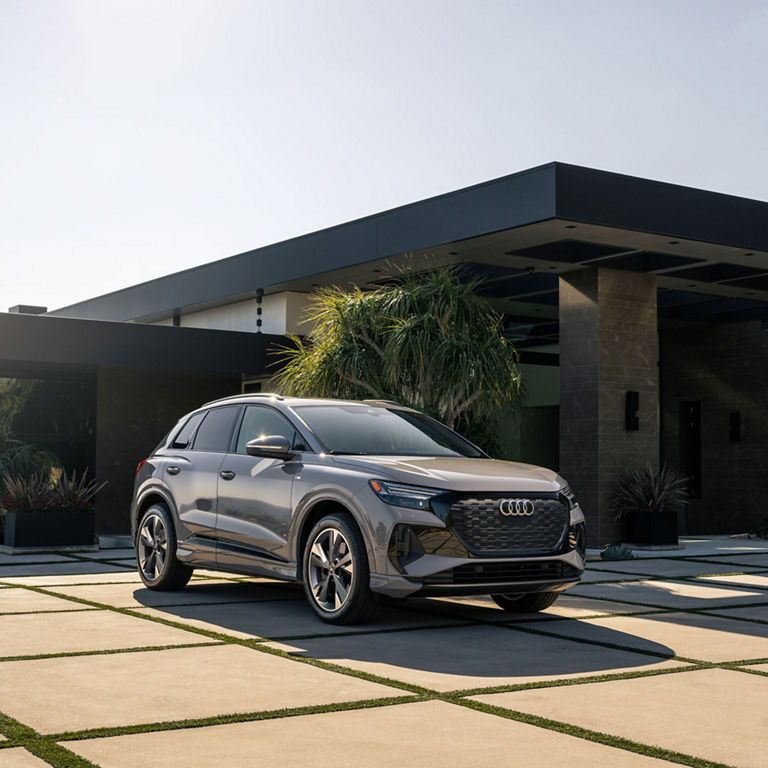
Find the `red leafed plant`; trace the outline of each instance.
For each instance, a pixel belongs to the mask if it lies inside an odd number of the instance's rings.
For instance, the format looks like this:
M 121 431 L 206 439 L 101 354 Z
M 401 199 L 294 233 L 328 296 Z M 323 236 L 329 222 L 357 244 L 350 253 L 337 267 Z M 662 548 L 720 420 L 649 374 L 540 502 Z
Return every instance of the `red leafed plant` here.
M 79 477 L 75 470 L 69 475 L 63 473 L 53 482 L 48 472 L 34 472 L 28 475 L 4 475 L 2 479 L 6 491 L 0 500 L 0 506 L 5 512 L 62 511 L 89 511 L 93 509 L 95 495 L 105 486 L 107 482 L 97 483 L 95 479 L 88 479 L 86 470 Z

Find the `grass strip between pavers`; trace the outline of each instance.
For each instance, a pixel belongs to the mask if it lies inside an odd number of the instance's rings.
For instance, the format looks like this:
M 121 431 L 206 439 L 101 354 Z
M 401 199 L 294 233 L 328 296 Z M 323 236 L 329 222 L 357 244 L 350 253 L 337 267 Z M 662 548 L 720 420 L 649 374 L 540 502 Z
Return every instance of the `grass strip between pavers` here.
M 687 663 L 681 666 L 662 669 L 629 671 L 590 676 L 586 675 L 575 677 L 534 681 L 506 684 L 488 687 L 479 687 L 467 689 L 458 689 L 442 694 L 451 697 L 464 697 L 558 687 L 564 687 L 621 680 L 625 680 L 694 671 L 697 671 L 705 667 Z
M 207 637 L 217 642 L 202 643 L 198 646 L 213 646 L 223 644 L 236 644 L 298 662 L 407 691 L 413 695 L 313 707 L 297 708 L 160 723 L 72 732 L 43 737 L 31 729 L 4 715 L 0 715 L 0 729 L 9 739 L 5 746 L 22 746 L 58 768 L 79 768 L 93 765 L 54 742 L 70 740 L 211 725 L 224 723 L 295 716 L 437 699 L 619 748 L 698 768 L 731 768 L 723 764 L 604 734 L 561 722 L 474 702 L 463 697 L 501 691 L 583 684 L 660 674 L 679 673 L 718 665 L 600 642 L 567 637 L 533 628 L 502 624 L 502 628 L 558 637 L 566 640 L 608 647 L 658 658 L 685 661 L 691 665 L 664 670 L 643 670 L 597 676 L 533 682 L 509 687 L 495 687 L 443 693 L 313 658 L 294 654 L 265 645 L 263 639 L 242 639 L 127 609 L 51 592 L 43 587 L 28 585 L 13 585 L 43 594 L 48 594 L 99 609 L 109 610 L 175 627 Z M 66 654 L 61 656 L 154 650 L 141 648 Z M 496 622 L 471 620 L 474 624 L 501 626 Z M 663 612 L 678 610 L 661 606 L 647 605 Z M 184 646 L 163 646 L 155 649 L 166 650 Z M 430 629 L 435 627 L 417 627 L 416 629 Z M 383 630 L 387 632 L 404 630 Z
M 17 616 L 30 615 L 49 614 L 72 613 L 74 612 L 85 613 L 92 611 L 102 610 L 103 609 L 92 607 L 80 608 L 58 609 L 44 610 L 20 611 L 0 611 L 0 617 L 7 616 Z
M 22 661 L 28 661 L 57 658 L 67 658 L 85 656 L 112 655 L 119 654 L 159 651 L 188 648 L 220 646 L 227 643 L 216 641 L 206 642 L 168 645 L 143 646 L 111 649 L 102 649 L 32 654 L 8 656 L 0 657 L 0 664 L 9 662 Z
M 474 710 L 557 732 L 631 752 L 695 768 L 735 768 L 730 765 L 693 756 L 667 749 L 600 732 L 563 722 L 467 699 L 458 698 L 452 702 Z
M 69 741 L 139 734 L 161 731 L 175 730 L 285 718 L 383 707 L 429 700 L 434 697 L 430 695 L 412 695 L 406 696 L 390 697 L 301 707 L 228 714 L 183 720 L 175 720 L 135 725 L 97 728 L 66 732 L 47 736 L 50 740 L 61 741 Z
M 0 712 L 0 732 L 9 739 L 7 746 L 22 747 L 37 757 L 47 762 L 56 768 L 99 768 L 94 763 L 77 755 L 65 747 L 58 744 L 48 737 L 43 736 L 30 727 Z

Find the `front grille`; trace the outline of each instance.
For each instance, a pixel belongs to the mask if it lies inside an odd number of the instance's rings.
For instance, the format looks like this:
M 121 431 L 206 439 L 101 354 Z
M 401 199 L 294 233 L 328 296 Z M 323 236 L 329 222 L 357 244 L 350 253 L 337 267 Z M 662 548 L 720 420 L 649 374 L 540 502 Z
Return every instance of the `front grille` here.
M 492 556 L 511 554 L 543 554 L 556 552 L 562 546 L 569 521 L 569 511 L 567 505 L 559 498 L 532 498 L 534 510 L 532 515 L 508 516 L 502 515 L 499 507 L 502 497 L 496 498 L 467 498 L 456 501 L 450 505 L 450 522 L 454 531 L 468 549 L 477 554 Z
M 484 583 L 505 583 L 558 580 L 579 579 L 580 571 L 576 568 L 560 561 L 540 561 L 538 562 L 503 563 L 476 563 L 459 566 L 425 577 L 423 583 L 427 585 L 436 585 L 445 584 L 458 585 Z

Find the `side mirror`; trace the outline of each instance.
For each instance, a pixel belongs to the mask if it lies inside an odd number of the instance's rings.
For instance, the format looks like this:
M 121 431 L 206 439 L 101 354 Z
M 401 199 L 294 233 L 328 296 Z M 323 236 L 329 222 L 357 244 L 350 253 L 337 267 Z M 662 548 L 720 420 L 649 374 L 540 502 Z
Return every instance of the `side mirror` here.
M 246 453 L 251 456 L 260 457 L 286 459 L 290 458 L 293 454 L 290 441 L 283 436 L 276 435 L 258 437 L 246 443 Z

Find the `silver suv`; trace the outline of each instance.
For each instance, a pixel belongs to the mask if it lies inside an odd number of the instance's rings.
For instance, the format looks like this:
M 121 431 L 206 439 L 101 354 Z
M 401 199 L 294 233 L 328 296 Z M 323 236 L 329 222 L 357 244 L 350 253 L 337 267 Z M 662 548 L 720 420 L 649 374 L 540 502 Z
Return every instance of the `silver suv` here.
M 140 576 L 149 589 L 181 589 L 197 567 L 303 582 L 310 605 L 321 619 L 335 623 L 359 623 L 370 617 L 382 595 L 392 597 L 490 594 L 497 604 L 508 611 L 539 611 L 552 604 L 561 591 L 579 582 L 584 566 L 584 517 L 565 481 L 551 470 L 524 464 L 494 460 L 458 434 L 420 412 L 389 402 L 303 399 L 264 394 L 237 396 L 214 401 L 185 416 L 137 470 L 130 517 Z

